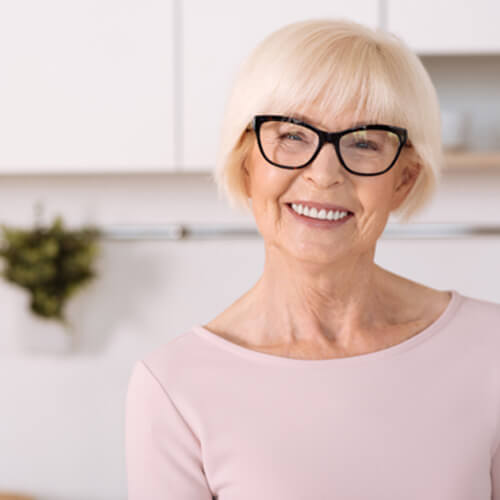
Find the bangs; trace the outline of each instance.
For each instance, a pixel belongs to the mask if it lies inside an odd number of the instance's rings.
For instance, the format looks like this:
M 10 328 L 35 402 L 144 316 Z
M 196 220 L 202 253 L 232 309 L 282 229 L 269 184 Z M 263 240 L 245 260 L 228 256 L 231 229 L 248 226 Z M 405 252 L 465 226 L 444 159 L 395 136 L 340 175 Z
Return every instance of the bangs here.
M 267 73 L 280 76 L 270 78 L 275 83 L 264 104 L 268 112 L 276 112 L 289 116 L 298 113 L 306 115 L 309 106 L 315 106 L 327 122 L 329 118 L 338 116 L 346 128 L 359 121 L 407 127 L 408 123 L 397 82 L 391 80 L 387 70 L 391 63 L 381 55 L 375 44 L 361 39 L 347 39 L 333 49 L 319 39 L 315 44 L 298 46 L 287 52 L 290 56 L 274 62 Z

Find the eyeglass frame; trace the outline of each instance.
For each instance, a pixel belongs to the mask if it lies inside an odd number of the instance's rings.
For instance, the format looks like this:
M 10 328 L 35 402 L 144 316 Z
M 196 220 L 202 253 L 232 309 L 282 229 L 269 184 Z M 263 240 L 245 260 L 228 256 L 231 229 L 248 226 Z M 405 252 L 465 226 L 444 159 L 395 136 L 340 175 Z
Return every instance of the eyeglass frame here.
M 255 115 L 252 120 L 250 127 L 245 131 L 255 131 L 259 148 L 262 155 L 266 161 L 279 168 L 290 169 L 294 170 L 304 168 L 314 161 L 325 143 L 332 143 L 336 152 L 337 157 L 344 168 L 351 173 L 355 175 L 366 176 L 375 176 L 384 174 L 393 167 L 399 157 L 403 147 L 413 148 L 408 141 L 408 134 L 407 129 L 401 127 L 384 124 L 373 124 L 363 125 L 336 132 L 329 132 L 318 128 L 297 118 L 280 115 L 268 114 L 263 115 Z M 339 144 L 341 137 L 349 133 L 362 130 L 384 130 L 392 132 L 396 134 L 399 140 L 399 145 L 395 157 L 389 166 L 385 170 L 375 173 L 362 173 L 351 170 L 345 163 L 340 153 Z M 260 128 L 262 124 L 268 121 L 279 121 L 288 122 L 303 126 L 315 132 L 319 138 L 318 145 L 316 150 L 308 161 L 302 165 L 294 167 L 278 164 L 268 159 L 264 152 L 260 137 Z

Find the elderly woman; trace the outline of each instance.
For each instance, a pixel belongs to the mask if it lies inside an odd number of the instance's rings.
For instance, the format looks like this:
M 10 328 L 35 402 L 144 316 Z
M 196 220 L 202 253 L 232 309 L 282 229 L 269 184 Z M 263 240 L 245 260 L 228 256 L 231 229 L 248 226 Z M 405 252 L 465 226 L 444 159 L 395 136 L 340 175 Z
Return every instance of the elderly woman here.
M 206 325 L 197 324 L 135 363 L 129 383 L 126 406 L 126 454 L 129 500 L 365 500 L 500 500 L 500 304 L 465 296 L 454 290 L 437 290 L 395 274 L 374 264 L 375 247 L 392 212 L 406 220 L 424 206 L 435 190 L 442 160 L 439 105 L 434 86 L 418 58 L 398 37 L 345 20 L 323 19 L 292 23 L 271 34 L 257 46 L 239 70 L 225 113 L 215 180 L 232 205 L 250 209 L 265 243 L 265 264 L 262 276 L 250 290 Z

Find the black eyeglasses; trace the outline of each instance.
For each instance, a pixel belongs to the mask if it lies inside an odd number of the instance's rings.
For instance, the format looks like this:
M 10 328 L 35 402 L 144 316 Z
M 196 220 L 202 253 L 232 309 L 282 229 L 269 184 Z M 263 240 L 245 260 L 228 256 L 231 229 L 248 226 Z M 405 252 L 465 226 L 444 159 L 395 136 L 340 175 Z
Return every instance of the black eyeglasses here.
M 379 124 L 364 125 L 337 132 L 326 132 L 296 118 L 278 115 L 255 115 L 252 121 L 250 130 L 255 130 L 259 148 L 262 155 L 269 163 L 279 168 L 292 169 L 304 168 L 312 162 L 319 153 L 324 143 L 332 143 L 341 164 L 352 174 L 366 176 L 380 175 L 388 171 L 395 163 L 404 145 L 411 147 L 407 142 L 407 130 L 401 127 Z

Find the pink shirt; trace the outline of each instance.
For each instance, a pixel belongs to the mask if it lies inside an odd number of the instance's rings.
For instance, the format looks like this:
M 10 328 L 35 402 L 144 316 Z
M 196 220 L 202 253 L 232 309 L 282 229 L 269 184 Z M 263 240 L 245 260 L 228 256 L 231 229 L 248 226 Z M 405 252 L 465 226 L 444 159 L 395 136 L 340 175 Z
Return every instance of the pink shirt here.
M 129 382 L 126 403 L 126 459 L 128 500 L 280 500 L 500 500 L 500 304 L 465 296 L 452 289 L 453 297 L 447 308 L 433 324 L 400 344 L 371 353 L 344 358 L 321 360 L 292 359 L 246 349 L 196 325 L 169 341 L 135 363 Z

